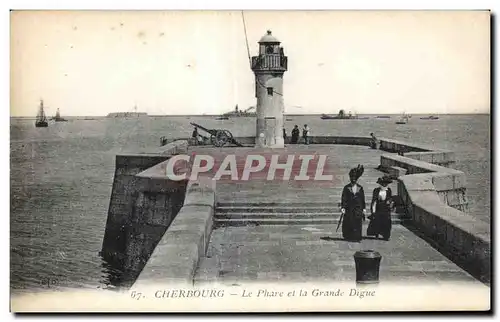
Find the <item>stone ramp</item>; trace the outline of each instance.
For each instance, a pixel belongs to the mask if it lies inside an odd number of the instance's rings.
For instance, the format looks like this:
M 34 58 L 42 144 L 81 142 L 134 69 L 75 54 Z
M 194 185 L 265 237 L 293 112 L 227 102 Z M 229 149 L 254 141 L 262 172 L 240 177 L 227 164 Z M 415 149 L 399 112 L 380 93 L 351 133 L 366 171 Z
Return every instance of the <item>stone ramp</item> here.
M 357 250 L 372 249 L 381 253 L 382 257 L 380 272 L 380 282 L 395 282 L 438 283 L 444 281 L 454 281 L 480 283 L 421 239 L 403 226 L 397 225 L 393 227 L 391 239 L 387 241 L 364 238 L 361 243 L 353 243 L 342 240 L 340 231 L 336 233 L 336 225 L 324 225 L 259 226 L 247 227 L 220 227 L 213 231 L 207 254 L 201 261 L 195 276 L 195 285 L 215 283 L 228 285 L 252 282 L 298 282 L 355 281 L 355 269 L 353 255 Z

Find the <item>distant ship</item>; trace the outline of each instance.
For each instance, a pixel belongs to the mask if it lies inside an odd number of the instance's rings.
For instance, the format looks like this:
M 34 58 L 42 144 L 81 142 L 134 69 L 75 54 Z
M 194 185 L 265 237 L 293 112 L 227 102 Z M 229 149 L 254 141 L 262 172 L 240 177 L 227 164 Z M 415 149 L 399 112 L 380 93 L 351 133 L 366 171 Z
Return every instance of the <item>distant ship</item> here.
M 254 109 L 256 108 L 253 106 L 252 106 L 247 109 L 243 111 L 239 110 L 238 105 L 236 105 L 234 111 L 228 112 L 223 114 L 221 117 L 255 117 L 257 114 L 254 112 L 249 112 Z
M 59 122 L 67 122 L 67 120 L 61 117 L 60 114 L 59 107 L 56 112 L 56 114 L 54 118 L 53 119 L 54 121 Z
M 404 112 L 401 117 L 394 123 L 399 124 L 407 124 L 409 120 L 409 118 L 412 116 L 406 115 Z
M 36 117 L 35 126 L 38 127 L 48 127 L 48 123 L 47 118 L 44 111 L 44 107 L 43 100 L 40 100 L 40 103 L 38 112 Z
M 388 119 L 392 117 L 390 116 L 383 115 L 379 116 L 376 116 L 377 119 Z
M 432 115 L 427 117 L 422 117 L 419 119 L 426 120 L 435 120 L 439 119 L 439 117 Z
M 344 110 L 340 110 L 336 116 L 324 114 L 322 114 L 320 118 L 323 120 L 329 120 L 348 119 L 357 119 L 359 118 L 355 115 L 351 115 L 353 114 L 350 112 L 346 115 Z
M 143 112 L 137 112 L 137 106 L 134 106 L 134 112 L 113 112 L 108 114 L 107 117 L 108 118 L 137 118 L 147 116 L 147 113 Z

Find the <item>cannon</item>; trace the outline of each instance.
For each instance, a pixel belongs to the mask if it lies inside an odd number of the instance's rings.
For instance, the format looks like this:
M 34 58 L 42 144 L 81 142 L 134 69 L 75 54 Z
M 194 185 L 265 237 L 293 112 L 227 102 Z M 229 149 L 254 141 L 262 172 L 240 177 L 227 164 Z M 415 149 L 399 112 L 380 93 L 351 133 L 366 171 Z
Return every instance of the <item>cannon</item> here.
M 231 144 L 235 145 L 239 147 L 243 147 L 243 145 L 234 139 L 234 138 L 231 132 L 227 130 L 223 129 L 208 129 L 198 124 L 191 122 L 190 124 L 194 126 L 194 127 L 207 133 L 210 134 L 210 141 L 214 146 L 218 147 L 222 147 L 227 144 Z

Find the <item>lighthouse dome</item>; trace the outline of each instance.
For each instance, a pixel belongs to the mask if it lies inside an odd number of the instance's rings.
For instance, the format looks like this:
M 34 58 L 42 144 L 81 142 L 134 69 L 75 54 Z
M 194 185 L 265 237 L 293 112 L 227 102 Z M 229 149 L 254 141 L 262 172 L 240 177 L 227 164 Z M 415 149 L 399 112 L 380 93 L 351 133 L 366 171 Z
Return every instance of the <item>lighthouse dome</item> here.
M 266 34 L 260 39 L 259 43 L 280 43 L 280 41 L 272 35 L 272 31 L 270 30 L 268 30 Z

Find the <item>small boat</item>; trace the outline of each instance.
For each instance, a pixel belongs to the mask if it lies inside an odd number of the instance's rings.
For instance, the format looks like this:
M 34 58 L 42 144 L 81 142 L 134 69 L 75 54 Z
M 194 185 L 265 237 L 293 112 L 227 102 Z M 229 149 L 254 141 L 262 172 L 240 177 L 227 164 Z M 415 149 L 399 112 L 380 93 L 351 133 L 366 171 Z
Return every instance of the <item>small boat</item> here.
M 219 116 L 221 117 L 217 117 L 216 120 L 227 120 L 230 118 L 226 116 Z
M 286 121 L 292 121 L 294 120 L 290 118 L 286 118 Z
M 376 116 L 377 119 L 388 119 L 392 117 L 390 116 L 388 116 L 382 115 L 380 116 Z
M 422 117 L 419 119 L 424 120 L 435 120 L 439 119 L 439 117 L 432 115 L 427 117 Z
M 67 120 L 61 117 L 60 114 L 59 107 L 56 112 L 56 114 L 54 118 L 52 119 L 56 122 L 67 122 Z
M 45 114 L 44 109 L 43 100 L 40 100 L 40 104 L 39 109 L 37 114 L 35 123 L 35 127 L 48 127 L 48 123 L 47 118 Z

